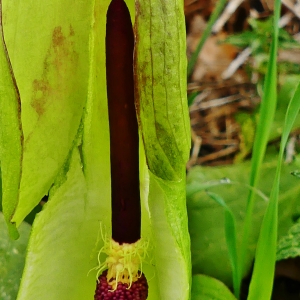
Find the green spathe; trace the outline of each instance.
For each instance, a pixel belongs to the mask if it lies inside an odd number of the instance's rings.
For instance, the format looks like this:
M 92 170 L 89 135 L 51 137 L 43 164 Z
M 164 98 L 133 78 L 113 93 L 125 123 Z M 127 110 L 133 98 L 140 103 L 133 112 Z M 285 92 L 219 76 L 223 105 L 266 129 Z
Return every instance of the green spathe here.
M 190 130 L 186 94 L 186 62 L 185 53 L 186 49 L 183 7 L 181 1 L 164 1 L 153 0 L 149 1 L 138 1 L 136 12 L 136 19 L 135 30 L 137 43 L 135 53 L 136 60 L 135 79 L 137 83 L 136 92 L 138 96 L 137 108 L 148 165 L 151 172 L 162 179 L 180 181 L 182 167 L 188 159 L 190 146 Z

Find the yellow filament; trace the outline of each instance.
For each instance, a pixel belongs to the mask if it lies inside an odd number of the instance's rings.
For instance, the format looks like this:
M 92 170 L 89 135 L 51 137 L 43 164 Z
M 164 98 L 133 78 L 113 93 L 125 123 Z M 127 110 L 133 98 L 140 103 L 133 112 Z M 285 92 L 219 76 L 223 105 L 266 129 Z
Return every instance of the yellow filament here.
M 98 266 L 92 269 L 97 269 L 97 278 L 107 268 L 107 281 L 113 288 L 115 291 L 119 282 L 128 285 L 128 289 L 131 287 L 132 283 L 136 281 L 141 277 L 141 272 L 138 270 L 142 270 L 142 263 L 145 259 L 147 255 L 148 242 L 141 239 L 131 245 L 126 243 L 120 244 L 111 239 L 104 239 L 104 246 L 100 250 L 98 254 Z M 100 260 L 100 255 L 104 252 L 107 256 L 106 260 L 102 264 Z

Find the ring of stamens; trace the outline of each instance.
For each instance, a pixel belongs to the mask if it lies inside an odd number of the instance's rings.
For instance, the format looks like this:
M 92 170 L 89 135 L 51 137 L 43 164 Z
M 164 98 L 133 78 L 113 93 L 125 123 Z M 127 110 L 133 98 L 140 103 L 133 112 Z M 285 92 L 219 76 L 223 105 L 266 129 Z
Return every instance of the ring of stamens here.
M 112 287 L 115 291 L 119 282 L 128 285 L 129 290 L 132 284 L 132 283 L 136 281 L 141 277 L 142 271 L 142 263 L 145 259 L 147 255 L 148 242 L 141 239 L 134 243 L 130 244 L 125 243 L 121 244 L 111 239 L 108 241 L 104 239 L 104 246 L 100 250 L 98 254 L 98 266 L 93 269 L 97 269 L 97 280 L 103 271 L 107 269 L 107 281 Z M 107 255 L 107 257 L 104 262 L 101 263 L 100 256 L 103 253 Z

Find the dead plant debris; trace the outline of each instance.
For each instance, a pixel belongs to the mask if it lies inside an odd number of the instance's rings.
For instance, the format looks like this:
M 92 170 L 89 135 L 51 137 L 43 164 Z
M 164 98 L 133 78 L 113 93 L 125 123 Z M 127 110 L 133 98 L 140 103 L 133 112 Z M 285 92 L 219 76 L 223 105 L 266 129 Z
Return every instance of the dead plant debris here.
M 258 84 L 262 77 L 257 67 L 257 60 L 253 58 L 252 51 L 249 47 L 241 48 L 223 41 L 228 37 L 251 29 L 249 19 L 266 20 L 272 16 L 273 1 L 267 0 L 252 0 L 248 1 L 242 0 L 229 0 L 223 12 L 213 27 L 213 32 L 207 40 L 199 56 L 191 76 L 188 80 L 188 98 L 195 94 L 190 110 L 192 137 L 192 143 L 191 158 L 187 165 L 188 169 L 196 164 L 207 165 L 217 165 L 232 164 L 241 150 L 244 136 L 236 116 L 241 113 L 252 114 L 256 109 L 260 99 Z M 216 0 L 185 0 L 185 6 L 187 37 L 187 53 L 188 59 L 195 50 L 217 2 Z M 300 1 L 283 0 L 281 21 L 280 26 L 296 40 L 300 38 Z M 287 61 L 292 64 L 300 64 L 300 49 L 284 49 L 279 51 L 279 61 Z

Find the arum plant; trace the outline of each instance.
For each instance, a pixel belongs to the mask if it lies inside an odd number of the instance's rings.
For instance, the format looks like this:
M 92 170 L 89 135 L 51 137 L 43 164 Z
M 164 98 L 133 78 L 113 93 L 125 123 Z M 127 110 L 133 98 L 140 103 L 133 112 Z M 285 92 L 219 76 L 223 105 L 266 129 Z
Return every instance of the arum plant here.
M 83 2 L 52 0 L 44 1 L 42 6 L 38 2 L 2 0 L 2 25 L 3 29 L 0 58 L 0 107 L 0 142 L 3 212 L 12 237 L 17 238 L 17 229 L 28 213 L 37 205 L 44 195 L 48 195 L 48 201 L 34 221 L 27 251 L 25 266 L 17 299 L 102 299 L 95 290 L 97 284 L 105 281 L 110 285 L 108 293 L 116 292 L 120 283 L 129 291 L 138 280 L 142 279 L 149 299 L 188 299 L 190 292 L 190 254 L 185 201 L 185 164 L 188 158 L 190 142 L 186 95 L 185 29 L 182 3 L 174 1 L 127 1 L 134 30 L 130 45 L 124 51 L 123 41 L 129 43 L 129 38 L 111 40 L 110 21 L 120 23 L 130 35 L 129 16 L 122 0 L 112 0 L 122 10 L 117 13 L 108 0 Z M 132 98 L 134 88 L 137 122 L 129 121 L 134 117 L 133 102 L 127 104 L 122 100 Z M 130 73 L 123 83 L 119 78 L 124 67 Z M 113 249 L 116 244 L 117 250 L 126 255 L 115 257 Z M 136 124 L 127 128 L 122 121 Z M 134 139 L 129 147 L 123 140 Z M 129 106 L 130 120 L 124 117 Z M 118 72 L 116 67 L 125 55 Z M 118 13 L 127 15 L 125 22 Z M 122 110 L 111 99 L 124 106 Z M 119 166 L 119 173 L 115 173 L 115 164 Z M 134 51 L 134 60 L 132 68 L 132 51 Z

